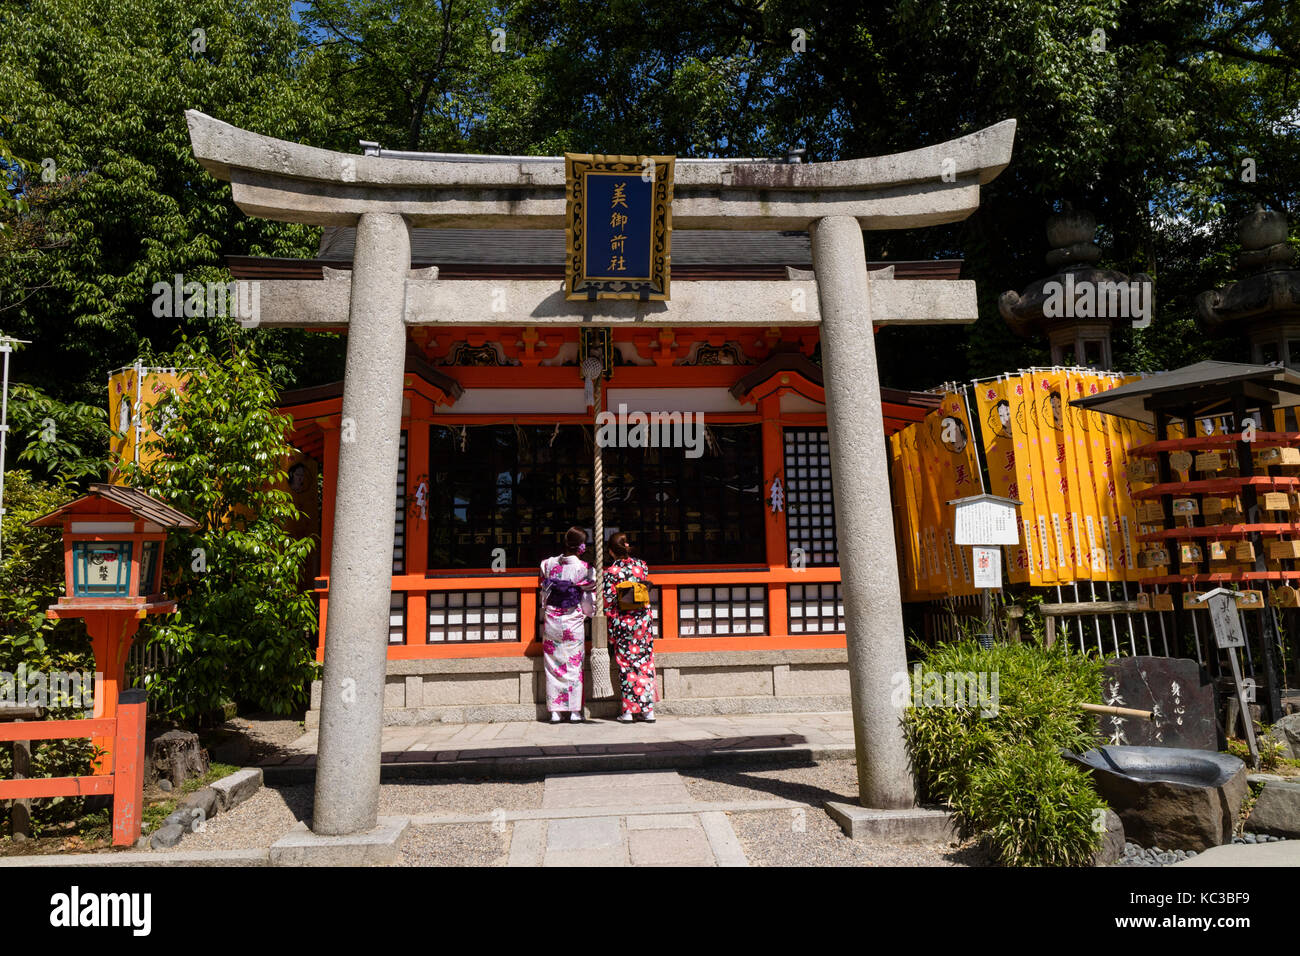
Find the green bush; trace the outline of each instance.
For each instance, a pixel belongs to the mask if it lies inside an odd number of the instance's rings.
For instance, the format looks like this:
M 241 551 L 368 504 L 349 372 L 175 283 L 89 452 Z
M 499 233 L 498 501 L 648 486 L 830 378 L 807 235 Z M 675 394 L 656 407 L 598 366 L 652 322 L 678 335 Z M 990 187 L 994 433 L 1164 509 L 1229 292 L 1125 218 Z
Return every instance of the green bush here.
M 153 410 L 153 424 L 163 437 L 145 442 L 145 448 L 162 456 L 146 465 L 127 462 L 123 468 L 132 486 L 155 494 L 199 522 L 198 530 L 171 532 L 164 558 L 164 590 L 178 601 L 179 613 L 145 621 L 137 639 L 170 651 L 171 665 L 148 682 L 152 712 L 182 721 L 197 719 L 233 699 L 282 715 L 307 705 L 310 685 L 318 670 L 309 641 L 317 624 L 315 599 L 299 585 L 300 570 L 314 543 L 311 538 L 295 538 L 285 527 L 298 516 L 291 494 L 282 487 L 291 421 L 275 409 L 276 391 L 265 366 L 251 348 L 232 343 L 220 354 L 211 354 L 203 343 L 185 343 L 164 364 L 190 370 L 184 391 L 162 397 Z
M 23 470 L 15 469 L 5 473 L 4 513 L 0 533 L 3 546 L 0 564 L 0 671 L 16 676 L 21 665 L 27 673 L 60 671 L 83 673 L 96 671 L 89 639 L 80 620 L 53 621 L 45 617 L 46 608 L 57 601 L 64 591 L 63 541 L 57 530 L 28 528 L 27 523 L 60 507 L 77 496 L 72 488 L 42 482 Z M 70 739 L 32 745 L 32 773 L 37 776 L 80 776 L 89 773 L 95 752 L 89 739 Z M 43 825 L 76 816 L 81 810 L 83 799 L 58 797 L 34 801 L 32 811 L 33 832 L 39 833 Z M 0 744 L 0 780 L 12 777 L 12 746 Z M 75 719 L 84 713 L 70 708 L 50 708 L 46 715 L 51 719 Z M 0 831 L 9 812 L 0 807 Z
M 1285 758 L 1286 748 L 1281 742 L 1269 735 L 1269 726 L 1265 726 L 1256 732 L 1256 742 L 1260 760 L 1257 770 L 1270 772 L 1279 768 Z M 1245 740 L 1229 737 L 1227 741 L 1226 752 L 1240 759 L 1249 766 L 1253 766 L 1253 759 L 1248 744 Z
M 974 769 L 968 789 L 953 796 L 953 809 L 960 818 L 978 825 L 994 847 L 999 859 L 1011 865 L 1032 866 L 1089 865 L 1102 839 L 1094 824 L 1106 805 L 1096 793 L 1086 770 L 1064 760 L 1059 753 L 1030 742 L 1010 742 L 994 751 L 991 761 Z
M 913 766 L 924 798 L 949 805 L 964 835 L 986 835 L 1008 865 L 1077 865 L 1087 863 L 1102 841 L 1093 821 L 1106 805 L 1095 791 L 1086 772 L 1066 762 L 1060 750 L 1085 751 L 1104 742 L 1095 729 L 1095 722 L 1078 709 L 1080 702 L 1100 703 L 1102 659 L 1028 644 L 998 645 L 986 651 L 974 640 L 933 647 L 921 668 L 921 687 L 934 686 L 935 675 L 983 674 L 995 706 L 969 700 L 958 706 L 922 706 L 926 700 L 914 700 L 905 715 L 905 733 Z

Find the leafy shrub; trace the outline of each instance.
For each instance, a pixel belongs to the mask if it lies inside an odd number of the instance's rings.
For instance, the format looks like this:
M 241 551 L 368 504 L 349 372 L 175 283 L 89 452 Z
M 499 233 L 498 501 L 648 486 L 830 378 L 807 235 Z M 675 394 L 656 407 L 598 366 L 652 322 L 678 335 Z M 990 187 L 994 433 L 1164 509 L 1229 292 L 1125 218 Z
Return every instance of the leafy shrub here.
M 1100 702 L 1102 659 L 1029 644 L 996 645 L 988 651 L 972 640 L 933 647 L 921 668 L 923 684 L 927 674 L 987 674 L 990 688 L 996 674 L 996 708 L 983 708 L 972 700 L 964 706 L 910 706 L 903 721 L 911 760 L 924 797 L 949 805 L 963 834 L 987 834 L 1005 863 L 1012 865 L 1076 865 L 1086 863 L 1100 845 L 1101 834 L 1094 829 L 1095 812 L 1107 806 L 1096 793 L 1086 772 L 1068 763 L 1060 754 L 1063 748 L 1079 753 L 1103 743 L 1091 718 L 1077 708 L 1081 702 Z
M 1286 747 L 1279 741 L 1268 734 L 1269 727 L 1264 727 L 1256 732 L 1256 742 L 1260 759 L 1259 770 L 1267 772 L 1277 770 L 1285 759 Z M 1227 738 L 1226 752 L 1237 757 L 1251 767 L 1253 759 L 1248 744 L 1245 740 L 1234 738 Z
M 1102 839 L 1094 824 L 1107 804 L 1096 794 L 1087 771 L 1063 759 L 1058 752 L 1025 741 L 1009 743 L 994 750 L 991 761 L 974 769 L 968 789 L 955 795 L 952 806 L 959 819 L 980 827 L 1001 860 L 1012 865 L 1033 866 L 1089 865 Z
M 139 637 L 169 650 L 171 665 L 148 683 L 152 707 L 181 720 L 197 718 L 231 699 L 249 702 L 258 708 L 285 715 L 306 704 L 316 667 L 308 637 L 316 626 L 315 601 L 299 584 L 300 569 L 313 547 L 311 538 L 295 538 L 285 527 L 298 516 L 289 492 L 281 489 L 290 448 L 285 437 L 293 422 L 275 409 L 276 393 L 267 370 L 252 351 L 234 346 L 221 358 L 186 342 L 165 364 L 191 370 L 185 390 L 162 397 L 153 409 L 154 427 L 162 436 L 144 445 L 162 456 L 146 466 L 127 462 L 124 469 L 132 486 L 152 492 L 200 523 L 196 532 L 172 531 L 164 557 L 164 590 L 178 601 L 179 613 L 145 622 Z
M 104 456 L 108 449 L 109 430 L 106 407 L 75 402 L 59 402 L 32 385 L 14 384 L 11 397 L 12 429 L 18 440 L 17 460 L 41 474 L 55 478 L 64 483 L 103 479 Z
M 58 600 L 64 589 L 64 555 L 61 537 L 55 530 L 28 528 L 28 522 L 55 510 L 77 496 L 72 489 L 44 483 L 22 470 L 11 470 L 5 474 L 5 512 L 0 532 L 0 670 L 14 671 L 21 662 L 31 668 L 46 651 L 46 642 L 58 627 L 60 634 L 72 635 L 79 627 L 79 622 L 54 622 L 45 617 L 46 608 Z
M 3 547 L 0 562 L 0 671 L 16 676 L 21 665 L 28 672 L 93 672 L 95 668 L 89 640 L 81 620 L 51 621 L 44 616 L 46 608 L 57 601 L 65 589 L 62 537 L 54 530 L 29 528 L 26 524 L 77 497 L 73 489 L 40 481 L 23 470 L 6 471 L 3 521 L 0 532 Z M 32 773 L 37 776 L 80 776 L 89 773 L 95 751 L 89 739 L 72 739 L 32 744 Z M 35 800 L 32 807 L 33 830 L 38 833 L 42 825 L 67 818 L 80 812 L 83 799 L 58 797 Z M 12 746 L 0 744 L 0 780 L 12 777 Z M 68 708 L 50 708 L 46 715 L 51 719 L 72 719 L 82 716 L 82 711 Z M 0 818 L 9 811 L 0 809 Z

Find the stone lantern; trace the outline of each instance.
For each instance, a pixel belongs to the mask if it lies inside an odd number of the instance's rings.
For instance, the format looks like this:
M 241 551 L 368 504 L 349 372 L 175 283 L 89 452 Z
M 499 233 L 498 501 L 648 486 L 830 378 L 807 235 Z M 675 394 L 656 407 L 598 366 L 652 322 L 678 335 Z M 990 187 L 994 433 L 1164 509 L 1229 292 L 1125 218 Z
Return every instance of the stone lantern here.
M 1057 272 L 1030 285 L 1024 292 L 1006 291 L 999 298 L 999 311 L 1011 329 L 1025 339 L 1046 334 L 1054 366 L 1084 366 L 1101 371 L 1112 369 L 1112 327 L 1117 321 L 1141 328 L 1150 323 L 1153 281 L 1143 273 L 1130 277 L 1117 271 L 1096 268 L 1102 252 L 1094 241 L 1096 222 L 1091 212 L 1069 210 L 1049 216 L 1046 230 L 1051 249 L 1045 257 L 1047 265 Z
M 1284 213 L 1257 208 L 1239 223 L 1238 230 L 1241 246 L 1237 267 L 1244 277 L 1215 290 L 1203 293 L 1197 299 L 1198 311 L 1207 329 L 1244 332 L 1251 345 L 1252 361 L 1257 364 L 1281 363 L 1292 368 L 1300 368 L 1300 270 L 1295 267 L 1295 253 L 1288 243 L 1288 222 Z
M 139 624 L 147 614 L 174 613 L 177 603 L 161 593 L 162 557 L 169 529 L 195 529 L 199 525 L 192 518 L 137 489 L 107 484 L 90 484 L 89 493 L 29 523 L 33 527 L 59 527 L 64 534 L 65 596 L 45 612 L 49 618 L 83 618 L 91 639 L 97 670 L 102 676 L 95 693 L 96 717 L 114 718 L 120 693 L 124 686 L 127 655 Z M 95 773 L 104 775 L 112 770 L 112 754 L 107 752 Z M 97 737 L 95 745 L 109 752 L 112 740 Z

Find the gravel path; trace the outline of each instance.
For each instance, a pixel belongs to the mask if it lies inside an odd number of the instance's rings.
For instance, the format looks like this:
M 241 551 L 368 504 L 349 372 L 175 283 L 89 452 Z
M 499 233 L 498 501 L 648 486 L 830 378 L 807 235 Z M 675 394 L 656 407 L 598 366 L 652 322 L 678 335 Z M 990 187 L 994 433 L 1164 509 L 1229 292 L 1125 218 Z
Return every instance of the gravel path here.
M 227 721 L 216 730 L 241 735 L 248 740 L 248 755 L 241 763 L 252 766 L 269 757 L 285 755 L 293 752 L 289 745 L 306 733 L 300 719 L 265 716 L 240 716 Z
M 416 781 L 399 784 L 384 784 L 381 788 L 380 813 L 409 814 L 432 813 L 465 814 L 486 813 L 496 809 L 513 810 L 537 809 L 542 806 L 544 783 L 539 779 L 522 781 L 476 781 L 466 780 L 444 781 L 440 780 Z
M 798 801 L 820 809 L 825 800 L 855 801 L 858 790 L 855 761 L 851 760 L 831 760 L 815 765 L 746 770 L 726 768 L 683 769 L 679 772 L 694 800 L 703 801 L 763 800 L 777 798 Z
M 988 866 L 988 857 L 972 843 L 961 846 L 875 845 L 850 841 L 820 807 L 828 799 L 852 800 L 857 791 L 856 770 L 851 760 L 835 760 L 812 766 L 748 770 L 725 768 L 680 771 L 692 798 L 698 801 L 743 801 L 782 798 L 804 803 L 808 809 L 730 813 L 730 820 L 752 866 Z M 434 780 L 383 784 L 380 796 L 380 814 L 486 813 L 495 809 L 518 810 L 541 808 L 544 789 L 542 780 L 506 781 Z M 264 787 L 237 808 L 208 822 L 205 832 L 186 835 L 177 850 L 247 849 L 268 847 L 301 820 L 309 822 L 313 794 L 310 786 Z M 490 823 L 413 827 L 408 833 L 399 866 L 504 866 L 508 859 L 512 825 L 498 833 Z
M 263 787 L 247 800 L 228 813 L 219 814 L 206 824 L 204 831 L 185 835 L 174 848 L 157 852 L 269 848 L 299 821 L 308 819 L 312 798 L 312 788 L 307 786 L 272 788 Z
M 735 812 L 728 815 L 751 866 L 809 867 L 814 866 L 990 866 L 987 856 L 973 842 L 961 846 L 931 845 L 877 845 L 848 839 L 833 820 L 823 812 L 810 810 L 800 815 L 793 810 L 777 811 Z
M 494 832 L 491 824 L 461 824 L 411 828 L 403 845 L 400 866 L 505 866 L 508 862 L 510 827 L 502 832 Z
M 990 866 L 988 856 L 971 841 L 961 845 L 877 845 L 849 840 L 822 808 L 826 800 L 856 802 L 858 785 L 854 760 L 832 760 L 811 766 L 770 768 L 754 770 L 716 769 L 684 770 L 680 772 L 693 798 L 700 801 L 738 801 L 783 798 L 806 804 L 809 808 L 801 813 L 792 810 L 730 813 L 729 818 L 752 866 Z
M 505 781 L 430 780 L 381 786 L 379 811 L 381 815 L 408 815 L 426 813 L 468 814 L 489 812 L 495 809 L 518 810 L 541 808 L 544 785 L 541 780 Z M 309 822 L 314 788 L 302 786 L 262 787 L 254 796 L 228 813 L 220 814 L 208 823 L 204 832 L 187 834 L 174 849 L 185 851 L 269 847 L 299 821 Z M 452 832 L 455 826 L 418 829 Z M 499 834 L 489 834 L 496 843 L 502 842 Z

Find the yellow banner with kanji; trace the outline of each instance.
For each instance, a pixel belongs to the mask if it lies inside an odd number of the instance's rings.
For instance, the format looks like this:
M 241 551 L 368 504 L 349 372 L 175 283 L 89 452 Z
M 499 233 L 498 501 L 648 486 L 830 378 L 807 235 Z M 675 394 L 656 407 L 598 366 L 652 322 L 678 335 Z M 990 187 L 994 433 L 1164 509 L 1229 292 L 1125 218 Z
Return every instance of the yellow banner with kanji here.
M 901 572 L 905 594 L 912 600 L 974 594 L 973 569 L 969 547 L 955 544 L 953 508 L 947 502 L 980 493 L 979 460 L 972 424 L 964 396 L 958 392 L 944 393 L 940 407 L 922 421 L 890 437 L 890 446 L 896 535 L 903 564 Z
M 189 373 L 178 369 L 135 366 L 121 369 L 110 375 L 108 386 L 108 406 L 110 425 L 110 456 L 115 462 L 110 474 L 110 483 L 126 484 L 120 465 L 133 459 L 145 466 L 158 457 L 157 453 L 149 448 L 149 443 L 158 438 L 157 428 L 166 428 L 168 423 L 160 420 L 152 411 L 163 397 L 172 392 L 184 392 Z
M 1041 568 L 1034 562 L 1037 551 L 1034 540 L 1036 534 L 1031 485 L 1022 492 L 1017 475 L 1013 409 L 1009 398 L 1008 379 L 976 383 L 974 387 L 976 410 L 982 437 L 990 494 L 1023 501 L 1018 511 L 1020 538 L 1019 545 L 1004 548 L 1006 574 L 1012 583 L 1043 584 Z

